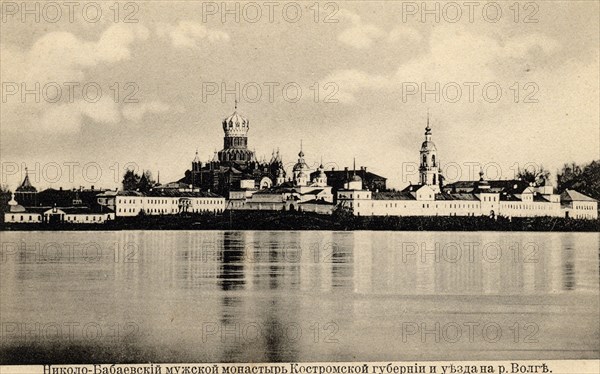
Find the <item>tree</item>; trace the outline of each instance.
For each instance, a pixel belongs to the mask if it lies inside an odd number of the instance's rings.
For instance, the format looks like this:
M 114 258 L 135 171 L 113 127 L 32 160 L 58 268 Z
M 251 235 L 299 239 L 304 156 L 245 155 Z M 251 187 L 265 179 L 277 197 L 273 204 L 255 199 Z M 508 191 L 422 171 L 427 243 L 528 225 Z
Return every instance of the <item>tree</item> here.
M 540 164 L 540 168 L 532 170 L 530 169 L 519 170 L 517 173 L 517 178 L 518 178 L 529 183 L 533 183 L 536 185 L 540 186 L 544 185 L 550 178 L 550 172 L 541 165 Z
M 557 176 L 559 193 L 561 193 L 567 189 L 572 189 L 582 193 L 598 200 L 600 200 L 600 160 L 596 160 L 586 165 L 578 165 L 573 162 L 570 164 L 565 164 Z
M 140 178 L 138 183 L 138 187 L 139 191 L 144 192 L 148 192 L 155 184 L 150 171 L 145 171 Z
M 140 180 L 140 176 L 136 174 L 133 170 L 128 169 L 125 173 L 123 177 L 122 184 L 123 190 L 125 190 L 134 191 L 138 189 L 138 185 Z
M 128 169 L 125 173 L 123 177 L 122 184 L 124 190 L 134 191 L 147 192 L 155 185 L 155 182 L 150 171 L 143 172 L 141 176 L 136 173 L 132 170 Z

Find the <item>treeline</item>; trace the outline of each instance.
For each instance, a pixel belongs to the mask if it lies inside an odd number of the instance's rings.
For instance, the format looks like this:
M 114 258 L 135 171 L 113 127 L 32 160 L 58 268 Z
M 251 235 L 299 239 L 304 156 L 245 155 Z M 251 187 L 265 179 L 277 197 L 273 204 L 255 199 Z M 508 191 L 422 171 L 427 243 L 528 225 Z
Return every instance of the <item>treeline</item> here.
M 573 163 L 564 165 L 557 175 L 557 186 L 560 194 L 567 189 L 572 189 L 598 200 L 600 200 L 600 160 L 595 160 L 588 164 L 580 165 Z
M 133 191 L 148 192 L 156 183 L 154 180 L 150 171 L 145 171 L 140 174 L 135 173 L 135 171 L 128 169 L 123 176 L 122 185 L 123 190 L 129 191 Z

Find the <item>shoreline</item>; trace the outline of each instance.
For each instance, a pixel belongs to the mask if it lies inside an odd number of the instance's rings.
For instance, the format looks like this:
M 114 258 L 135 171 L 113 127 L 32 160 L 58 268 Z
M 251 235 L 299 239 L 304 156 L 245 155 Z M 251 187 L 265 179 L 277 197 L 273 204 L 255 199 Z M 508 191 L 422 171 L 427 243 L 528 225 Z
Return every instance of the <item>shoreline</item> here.
M 85 224 L 63 223 L 58 224 L 36 223 L 1 223 L 0 231 L 115 231 L 138 230 L 206 230 L 303 231 L 449 231 L 566 232 L 600 232 L 600 220 L 579 220 L 553 217 L 511 218 L 499 217 L 495 219 L 483 216 L 478 217 L 442 216 L 408 216 L 404 217 L 384 216 L 361 217 L 346 215 L 322 215 L 304 212 L 254 211 L 236 211 L 219 215 L 205 214 L 174 216 L 150 216 L 120 217 L 113 221 L 100 224 Z

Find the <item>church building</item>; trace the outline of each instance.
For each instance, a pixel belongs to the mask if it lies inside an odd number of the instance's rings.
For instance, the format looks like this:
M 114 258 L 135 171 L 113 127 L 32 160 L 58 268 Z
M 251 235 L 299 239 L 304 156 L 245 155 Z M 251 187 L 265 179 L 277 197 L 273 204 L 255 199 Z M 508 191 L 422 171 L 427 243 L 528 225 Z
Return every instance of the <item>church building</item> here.
M 253 151 L 248 148 L 248 133 L 250 129 L 250 121 L 237 112 L 237 102 L 234 112 L 222 121 L 222 126 L 224 133 L 224 140 L 223 149 L 215 153 L 213 159 L 203 163 L 198 156 L 198 151 L 192 162 L 191 169 L 186 171 L 184 177 L 177 182 L 187 185 L 190 185 L 203 191 L 210 191 L 228 197 L 230 191 L 241 190 L 243 181 L 253 180 L 254 187 L 260 189 L 269 188 L 276 184 L 278 180 L 285 179 L 285 173 L 282 160 L 278 151 L 273 153 L 270 161 L 263 160 L 259 161 Z

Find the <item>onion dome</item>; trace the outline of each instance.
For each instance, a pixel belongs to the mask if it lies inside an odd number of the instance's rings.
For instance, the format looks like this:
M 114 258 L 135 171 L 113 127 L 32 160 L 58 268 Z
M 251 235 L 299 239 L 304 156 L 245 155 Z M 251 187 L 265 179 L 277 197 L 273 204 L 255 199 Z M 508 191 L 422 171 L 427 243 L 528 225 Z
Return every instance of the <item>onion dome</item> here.
M 326 175 L 325 173 L 323 164 L 321 163 L 319 167 L 319 177 L 325 177 Z
M 11 199 L 8 203 L 10 212 L 14 212 L 15 213 L 20 212 L 24 212 L 26 211 L 24 207 L 18 203 L 15 199 L 14 193 L 13 191 Z
M 422 144 L 421 148 L 421 152 L 430 151 L 436 151 L 437 149 L 435 143 L 432 141 L 424 141 Z
M 227 136 L 246 136 L 249 129 L 249 120 L 237 112 L 237 108 L 233 113 L 222 121 L 223 130 Z
M 438 150 L 437 149 L 435 145 L 432 140 L 431 142 L 432 134 L 432 133 L 429 120 L 429 115 L 428 113 L 427 121 L 427 125 L 425 129 L 425 140 L 422 144 L 421 148 L 421 152 L 434 151 Z
M 294 171 L 305 171 L 309 170 L 309 167 L 303 159 L 299 159 L 299 161 L 294 165 L 293 170 Z
M 226 126 L 228 127 L 239 127 L 244 126 L 244 127 L 249 125 L 249 120 L 236 112 L 238 111 L 234 111 L 231 115 L 224 119 L 222 123 L 225 130 Z
M 301 148 L 298 154 L 299 158 L 298 157 L 298 162 L 294 165 L 293 170 L 294 172 L 301 171 L 307 171 L 311 168 L 307 165 L 304 159 L 304 155 L 305 155 L 302 149 L 302 142 L 301 144 Z
M 362 178 L 358 175 L 354 174 L 351 179 L 351 181 L 356 182 L 362 182 Z
M 480 178 L 478 182 L 477 183 L 477 188 L 480 190 L 486 190 L 490 189 L 490 185 L 489 182 L 484 179 L 484 174 L 483 170 L 479 170 L 481 171 L 479 172 Z

